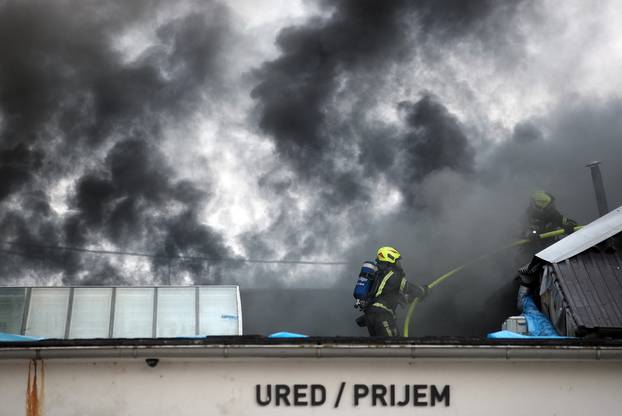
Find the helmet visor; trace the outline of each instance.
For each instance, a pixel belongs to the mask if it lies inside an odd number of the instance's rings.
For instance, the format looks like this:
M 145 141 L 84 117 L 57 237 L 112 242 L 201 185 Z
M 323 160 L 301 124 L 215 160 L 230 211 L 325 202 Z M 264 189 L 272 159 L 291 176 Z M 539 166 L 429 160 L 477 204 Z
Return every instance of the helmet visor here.
M 550 195 L 545 192 L 539 191 L 537 192 L 532 193 L 531 198 L 532 206 L 537 209 L 543 209 L 550 205 L 552 201 L 552 199 Z

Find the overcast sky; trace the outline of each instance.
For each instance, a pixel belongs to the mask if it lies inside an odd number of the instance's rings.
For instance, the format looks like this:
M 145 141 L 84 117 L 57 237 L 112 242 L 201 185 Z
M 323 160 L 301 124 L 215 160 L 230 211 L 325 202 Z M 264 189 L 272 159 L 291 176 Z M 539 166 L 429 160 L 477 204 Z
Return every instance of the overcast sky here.
M 611 207 L 621 205 L 622 151 L 622 3 L 618 1 L 363 1 L 149 1 L 0 1 L 0 234 L 4 244 L 0 272 L 1 284 L 160 283 L 172 276 L 173 283 L 239 283 L 248 287 L 352 285 L 359 263 L 373 257 L 377 246 L 394 245 L 403 253 L 409 277 L 423 282 L 473 256 L 516 238 L 531 190 L 543 189 L 555 194 L 559 210 L 585 224 L 597 215 L 586 161 L 600 160 Z M 58 246 L 219 258 L 346 261 L 349 266 L 261 265 L 232 262 L 175 261 L 80 253 L 51 249 Z

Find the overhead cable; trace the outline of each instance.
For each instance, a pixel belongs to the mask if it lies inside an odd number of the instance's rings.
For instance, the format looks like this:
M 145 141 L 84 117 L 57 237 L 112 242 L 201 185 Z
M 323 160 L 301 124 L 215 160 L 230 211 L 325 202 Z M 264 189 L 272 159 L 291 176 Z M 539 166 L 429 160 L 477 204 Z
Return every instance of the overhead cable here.
M 172 255 L 155 254 L 135 252 L 92 249 L 77 247 L 54 245 L 45 245 L 29 243 L 23 243 L 10 241 L 3 243 L 10 246 L 27 247 L 60 251 L 69 251 L 105 255 L 116 255 L 173 260 L 171 259 L 198 261 L 217 262 L 274 264 L 292 264 L 315 265 L 324 265 L 331 266 L 348 264 L 345 262 L 323 261 L 291 260 L 252 259 L 242 258 L 223 258 L 196 256 Z

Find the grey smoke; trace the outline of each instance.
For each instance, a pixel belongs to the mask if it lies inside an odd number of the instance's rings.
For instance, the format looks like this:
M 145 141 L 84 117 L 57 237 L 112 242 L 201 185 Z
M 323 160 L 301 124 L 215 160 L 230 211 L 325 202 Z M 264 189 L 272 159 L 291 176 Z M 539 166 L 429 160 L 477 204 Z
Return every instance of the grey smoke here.
M 514 126 L 513 133 L 513 140 L 519 143 L 526 144 L 535 141 L 540 140 L 544 137 L 542 133 L 531 121 L 522 121 Z
M 588 100 L 574 108 L 560 107 L 517 123 L 513 131 L 504 132 L 505 138 L 487 136 L 487 131 L 464 125 L 432 90 L 417 92 L 408 100 L 394 103 L 404 116 L 401 125 L 369 125 L 365 117 L 374 104 L 373 94 L 381 90 L 369 85 L 370 80 L 382 86 L 384 72 L 390 72 L 391 65 L 406 65 L 412 52 L 431 60 L 439 60 L 443 46 L 465 38 L 490 50 L 508 61 L 519 60 L 523 51 L 513 18 L 524 4 L 424 2 L 371 5 L 384 10 L 354 13 L 347 2 L 338 4 L 329 19 L 282 31 L 277 43 L 282 53 L 280 57 L 263 65 L 258 72 L 260 82 L 252 94 L 260 109 L 259 127 L 273 137 L 281 160 L 298 172 L 301 180 L 310 183 L 316 212 L 329 213 L 305 218 L 293 225 L 284 216 L 272 232 L 277 236 L 318 229 L 316 241 L 338 240 L 345 231 L 330 214 L 336 209 L 348 211 L 355 247 L 346 255 L 352 266 L 335 277 L 335 286 L 347 302 L 359 263 L 373 257 L 376 247 L 391 243 L 403 251 L 410 278 L 423 284 L 472 258 L 520 238 L 530 191 L 544 188 L 556 194 L 561 211 L 583 223 L 595 218 L 583 159 L 610 158 L 612 179 L 621 176 L 611 155 L 619 154 L 619 141 L 608 134 L 600 135 L 602 128 L 615 129 L 616 120 L 608 119 L 603 126 L 592 126 L 585 135 L 557 123 L 570 119 L 581 125 L 590 111 L 615 112 L 616 102 L 604 105 Z M 441 286 L 420 310 L 419 334 L 455 334 L 476 335 L 499 327 L 503 318 L 514 311 L 512 276 L 521 259 L 517 252 L 509 252 L 480 264 Z M 384 178 L 397 185 L 404 200 L 399 211 L 388 219 L 366 209 L 370 202 L 388 197 L 376 184 Z M 344 84 L 362 94 L 350 113 L 337 111 Z M 343 189 L 354 189 L 354 193 L 339 193 L 343 198 L 329 197 L 325 189 L 339 189 L 343 172 L 356 171 L 356 181 Z M 377 27 L 367 48 L 359 48 L 360 27 Z M 340 306 L 321 298 L 313 300 L 317 310 L 343 311 Z M 352 312 L 330 315 L 342 327 L 356 315 Z M 387 48 L 376 48 L 375 38 L 391 41 Z M 322 330 L 309 323 L 308 328 L 318 335 Z M 421 33 L 409 24 L 420 21 Z M 339 43 L 353 33 L 350 43 Z M 322 222 L 332 224 L 325 232 Z M 438 322 L 443 315 L 449 322 Z M 329 36 L 336 31 L 346 34 Z M 353 158 L 359 165 L 348 164 Z M 386 19 L 396 21 L 387 26 Z
M 0 7 L 0 228 L 3 239 L 20 242 L 0 253 L 0 281 L 106 284 L 166 282 L 169 274 L 186 283 L 242 283 L 248 333 L 286 329 L 318 335 L 365 334 L 351 322 L 357 313 L 350 307 L 352 285 L 361 262 L 372 258 L 378 245 L 392 244 L 402 251 L 409 279 L 423 284 L 474 257 L 517 239 L 530 190 L 543 188 L 556 195 L 560 210 L 584 224 L 596 214 L 586 161 L 600 159 L 611 206 L 622 205 L 622 196 L 616 184 L 622 173 L 619 161 L 622 104 L 618 98 L 570 97 L 504 129 L 481 115 L 474 116 L 447 98 L 444 89 L 463 90 L 470 111 L 478 108 L 460 79 L 444 78 L 437 84 L 412 87 L 404 77 L 435 70 L 456 47 L 492 58 L 497 70 L 520 65 L 526 47 L 518 26 L 539 7 L 531 2 L 391 1 L 319 2 L 326 14 L 283 29 L 275 40 L 278 54 L 228 85 L 238 68 L 228 66 L 229 48 L 236 40 L 236 22 L 227 4 L 189 2 L 166 21 L 156 19 L 170 7 L 167 2 L 3 2 Z M 251 103 L 246 130 L 274 145 L 275 160 L 265 167 L 260 160 L 246 160 L 258 177 L 248 177 L 265 195 L 275 219 L 237 237 L 236 242 L 250 258 L 325 258 L 348 261 L 348 267 L 244 265 L 155 259 L 146 266 L 116 258 L 39 248 L 43 245 L 102 246 L 168 256 L 185 255 L 229 257 L 235 252 L 223 235 L 203 222 L 203 210 L 219 197 L 209 181 L 181 175 L 166 146 L 166 131 L 190 124 L 189 117 L 200 111 L 223 117 L 219 104 L 230 94 L 247 97 Z M 513 305 L 512 274 L 518 259 L 510 253 L 477 265 L 437 288 L 416 313 L 416 335 L 478 335 L 498 327 Z M 150 46 L 128 57 L 115 46 L 119 34 L 131 28 L 154 26 Z M 59 214 L 55 208 L 57 187 L 67 182 L 66 212 Z M 176 150 L 190 154 L 197 148 L 180 134 L 174 138 Z M 213 160 L 203 160 L 200 168 L 209 173 Z
M 41 245 L 90 246 L 106 241 L 118 249 L 131 249 L 167 256 L 200 254 L 204 256 L 225 257 L 228 249 L 221 236 L 198 219 L 200 207 L 209 197 L 209 189 L 180 179 L 159 147 L 163 139 L 162 129 L 170 122 L 180 122 L 203 101 L 206 93 L 215 101 L 221 93 L 222 55 L 225 43 L 232 35 L 228 9 L 216 3 L 206 3 L 177 18 L 162 23 L 155 33 L 156 43 L 128 62 L 114 44 L 115 36 L 128 27 L 152 22 L 163 3 L 150 1 L 106 3 L 62 1 L 54 2 L 3 2 L 0 6 L 0 45 L 3 55 L 0 71 L 0 113 L 2 117 L 0 170 L 2 174 L 0 224 L 4 241 L 16 242 L 24 257 L 3 262 L 3 276 L 31 275 L 28 270 L 36 270 L 38 275 L 61 273 L 64 283 L 119 281 L 132 282 L 133 278 L 107 258 L 81 255 L 74 253 L 42 252 Z M 60 180 L 72 180 L 74 184 L 68 203 L 71 212 L 59 216 L 50 209 L 50 191 Z M 196 277 L 197 281 L 220 281 L 220 270 L 212 268 L 209 278 L 201 277 L 207 265 L 179 262 L 176 266 Z M 155 259 L 151 268 L 157 280 L 162 281 L 169 265 Z M 33 257 L 45 257 L 46 263 L 26 261 Z
M 396 147 L 405 153 L 405 166 L 395 176 L 401 178 L 403 192 L 412 199 L 415 191 L 414 183 L 419 182 L 429 174 L 447 168 L 465 174 L 473 170 L 473 150 L 458 120 L 433 96 L 427 93 L 416 102 L 399 102 L 398 109 L 403 113 L 408 130 Z

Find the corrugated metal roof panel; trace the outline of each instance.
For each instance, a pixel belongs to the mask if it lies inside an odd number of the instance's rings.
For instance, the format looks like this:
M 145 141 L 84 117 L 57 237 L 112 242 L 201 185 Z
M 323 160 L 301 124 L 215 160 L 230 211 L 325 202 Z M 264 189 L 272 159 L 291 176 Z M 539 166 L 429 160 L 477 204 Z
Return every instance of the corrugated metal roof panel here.
M 536 254 L 537 257 L 551 263 L 557 263 L 565 260 L 580 253 L 621 232 L 622 232 L 622 206 L 592 222 L 586 226 Z
M 554 264 L 556 278 L 564 295 L 568 309 L 579 327 L 587 332 L 598 331 L 622 331 L 622 259 L 618 252 L 605 252 L 597 250 L 589 250 L 575 256 Z

